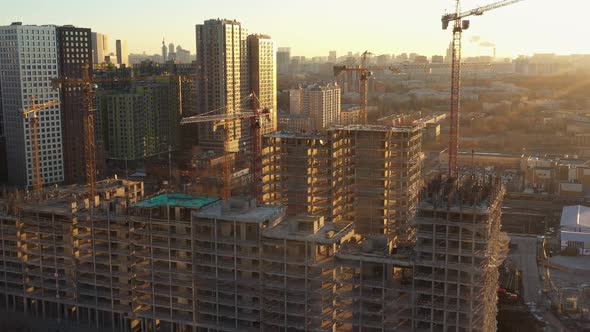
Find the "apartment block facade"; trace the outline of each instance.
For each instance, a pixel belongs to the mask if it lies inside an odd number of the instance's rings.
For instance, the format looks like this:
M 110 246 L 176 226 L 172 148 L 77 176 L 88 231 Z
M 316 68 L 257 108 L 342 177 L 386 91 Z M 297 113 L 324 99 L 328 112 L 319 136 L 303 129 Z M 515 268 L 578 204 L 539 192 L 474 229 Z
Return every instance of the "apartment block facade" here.
M 58 76 L 58 55 L 57 34 L 55 26 L 43 26 L 23 25 L 17 22 L 10 25 L 0 27 L 0 87 L 1 93 L 3 134 L 5 138 L 7 168 L 10 183 L 16 185 L 32 185 L 33 180 L 31 134 L 28 121 L 23 118 L 22 111 L 31 107 L 31 97 L 37 103 L 42 103 L 60 99 L 60 93 L 52 87 L 52 80 Z M 40 169 L 44 184 L 62 182 L 64 177 L 62 123 L 61 106 L 57 105 L 39 112 L 39 133 Z
M 85 112 L 83 105 L 82 85 L 62 84 L 60 97 L 62 116 L 63 150 L 64 174 L 64 182 L 69 184 L 86 182 L 86 158 L 83 141 L 84 131 L 82 124 L 84 120 Z M 82 79 L 85 75 L 84 71 L 87 67 L 89 78 L 93 77 L 92 34 L 90 29 L 70 26 L 56 27 L 58 58 L 59 63 L 58 68 L 59 77 L 71 79 Z M 101 145 L 96 147 L 100 149 Z
M 216 114 L 225 113 L 233 113 L 252 110 L 254 106 L 271 110 L 271 118 L 261 123 L 261 132 L 268 133 L 275 131 L 277 126 L 276 106 L 276 60 L 274 43 L 269 36 L 253 34 L 249 36 L 247 30 L 240 22 L 233 20 L 210 19 L 196 26 L 197 63 L 196 78 L 197 114 L 208 113 Z M 229 152 L 235 153 L 249 151 L 251 140 L 250 124 L 246 121 L 237 121 L 228 125 Z M 213 130 L 213 124 L 209 123 L 199 124 L 198 136 L 200 145 L 207 150 L 223 150 L 222 130 Z M 250 93 L 255 93 L 258 99 L 254 102 Z
M 155 155 L 177 149 L 179 144 L 179 125 L 180 109 L 176 95 L 177 83 L 168 78 L 164 77 L 152 82 L 142 82 L 132 83 L 113 89 L 103 89 L 97 95 L 97 139 L 104 143 L 107 159 L 122 160 L 135 160 Z
M 250 89 L 256 95 L 257 99 L 254 105 L 261 109 L 267 109 L 271 111 L 269 119 L 262 119 L 261 128 L 261 134 L 268 134 L 277 131 L 277 101 L 276 54 L 274 41 L 267 35 L 254 35 L 249 35 L 247 39 L 249 67 L 250 75 Z

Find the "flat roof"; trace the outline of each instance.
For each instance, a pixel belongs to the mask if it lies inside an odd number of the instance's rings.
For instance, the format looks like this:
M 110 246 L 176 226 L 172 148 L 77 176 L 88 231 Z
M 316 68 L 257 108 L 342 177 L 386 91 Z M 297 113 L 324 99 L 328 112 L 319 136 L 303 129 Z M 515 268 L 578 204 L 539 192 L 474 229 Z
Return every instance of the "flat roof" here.
M 141 201 L 131 206 L 133 207 L 148 208 L 162 206 L 171 206 L 188 208 L 199 209 L 203 207 L 211 204 L 220 200 L 219 198 L 196 196 L 186 194 L 176 193 L 172 193 L 170 194 L 163 194 Z
M 331 130 L 341 130 L 364 131 L 370 131 L 391 132 L 412 132 L 421 130 L 418 126 L 408 125 L 410 126 L 396 126 L 374 125 L 363 125 L 353 124 L 351 125 L 344 125 L 346 126 L 338 125 L 334 126 L 328 129 Z
M 281 217 L 284 213 L 284 208 L 277 206 L 247 206 L 233 207 L 230 202 L 230 207 L 220 204 L 208 207 L 202 210 L 192 212 L 194 217 L 206 219 L 213 219 L 227 221 L 232 221 L 250 223 L 262 223 L 266 221 L 271 221 Z M 249 202 L 242 201 L 245 205 Z

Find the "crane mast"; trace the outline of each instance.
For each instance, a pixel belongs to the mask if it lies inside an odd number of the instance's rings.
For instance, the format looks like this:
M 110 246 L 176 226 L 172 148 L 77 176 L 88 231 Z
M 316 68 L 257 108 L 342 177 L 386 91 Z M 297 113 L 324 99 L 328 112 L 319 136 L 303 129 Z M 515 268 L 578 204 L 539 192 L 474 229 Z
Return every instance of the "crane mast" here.
M 446 30 L 451 22 L 453 23 L 452 56 L 450 108 L 450 128 L 449 132 L 448 163 L 448 177 L 455 180 L 458 176 L 458 161 L 459 135 L 460 94 L 461 92 L 461 46 L 462 32 L 470 27 L 470 21 L 461 19 L 471 16 L 479 16 L 488 11 L 523 1 L 524 0 L 504 0 L 464 12 L 460 12 L 460 0 L 456 0 L 455 5 L 455 13 L 447 14 L 442 16 L 442 28 Z
M 47 102 L 40 104 L 36 104 L 33 95 L 30 98 L 30 109 L 24 110 L 22 113 L 23 117 L 28 118 L 29 122 L 32 149 L 31 152 L 32 170 L 33 176 L 32 181 L 34 194 L 37 199 L 41 199 L 41 195 L 43 180 L 41 174 L 39 152 L 39 123 L 38 112 L 42 110 L 60 104 L 57 100 Z M 31 117 L 27 117 L 30 113 Z
M 252 112 L 246 112 L 226 113 L 214 115 L 199 115 L 183 118 L 180 123 L 183 124 L 212 122 L 215 128 L 222 127 L 222 137 L 224 149 L 223 164 L 223 182 L 222 199 L 229 199 L 231 196 L 231 168 L 229 136 L 228 130 L 231 124 L 235 124 L 236 121 L 249 120 L 251 125 L 252 155 L 251 154 L 252 197 L 256 199 L 260 203 L 261 187 L 261 155 L 262 151 L 261 136 L 261 123 L 262 119 L 271 117 L 269 109 L 259 109 L 260 101 L 253 92 L 248 98 L 252 98 Z

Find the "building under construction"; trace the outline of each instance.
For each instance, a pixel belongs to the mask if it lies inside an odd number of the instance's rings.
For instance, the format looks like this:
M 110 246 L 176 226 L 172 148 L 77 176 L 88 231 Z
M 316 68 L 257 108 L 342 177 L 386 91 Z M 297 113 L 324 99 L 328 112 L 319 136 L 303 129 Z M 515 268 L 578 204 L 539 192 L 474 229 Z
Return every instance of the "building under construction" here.
M 24 314 L 32 320 L 62 321 L 73 331 L 84 329 L 123 331 L 437 331 L 495 331 L 498 269 L 506 254 L 507 236 L 499 230 L 503 188 L 496 182 L 467 178 L 457 182 L 433 180 L 424 191 L 412 224 L 418 232 L 415 245 L 399 246 L 400 240 L 390 234 L 362 234 L 354 221 L 326 221 L 324 216 L 309 214 L 287 215 L 283 205 L 256 206 L 253 200 L 234 198 L 227 200 L 165 192 L 148 198 L 143 198 L 143 183 L 108 179 L 97 184 L 97 198 L 88 200 L 85 185 L 45 189 L 42 201 L 3 200 L 0 215 L 0 311 Z
M 458 182 L 436 179 L 429 183 L 413 223 L 417 230 L 417 241 L 415 246 L 414 277 L 414 297 L 413 328 L 417 330 L 440 331 L 496 331 L 498 268 L 506 258 L 509 240 L 507 234 L 501 231 L 501 209 L 505 188 L 495 179 L 489 179 L 469 177 Z
M 263 159 L 264 201 L 269 204 L 283 204 L 287 206 L 287 213 L 293 215 L 303 213 L 323 216 L 328 221 L 354 221 L 356 232 L 363 234 L 386 234 L 397 243 L 407 244 L 412 242 L 413 235 L 407 221 L 413 216 L 421 184 L 421 130 L 417 127 L 398 127 L 367 125 L 350 125 L 330 129 L 327 134 L 300 133 L 280 132 L 266 136 Z

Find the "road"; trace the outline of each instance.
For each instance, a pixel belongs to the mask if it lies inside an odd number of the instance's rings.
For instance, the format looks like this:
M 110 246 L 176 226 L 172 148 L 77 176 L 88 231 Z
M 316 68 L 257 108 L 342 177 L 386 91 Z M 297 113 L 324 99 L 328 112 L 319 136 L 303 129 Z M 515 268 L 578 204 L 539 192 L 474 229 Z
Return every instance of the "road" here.
M 550 310 L 546 304 L 547 299 L 542 293 L 543 285 L 539 275 L 539 269 L 537 265 L 537 240 L 536 236 L 526 236 L 510 235 L 511 242 L 517 245 L 516 249 L 510 252 L 509 257 L 521 272 L 523 287 L 523 293 L 524 300 L 527 305 L 534 303 L 539 312 L 543 317 L 545 322 L 550 326 L 553 331 L 564 332 L 569 331 Z

